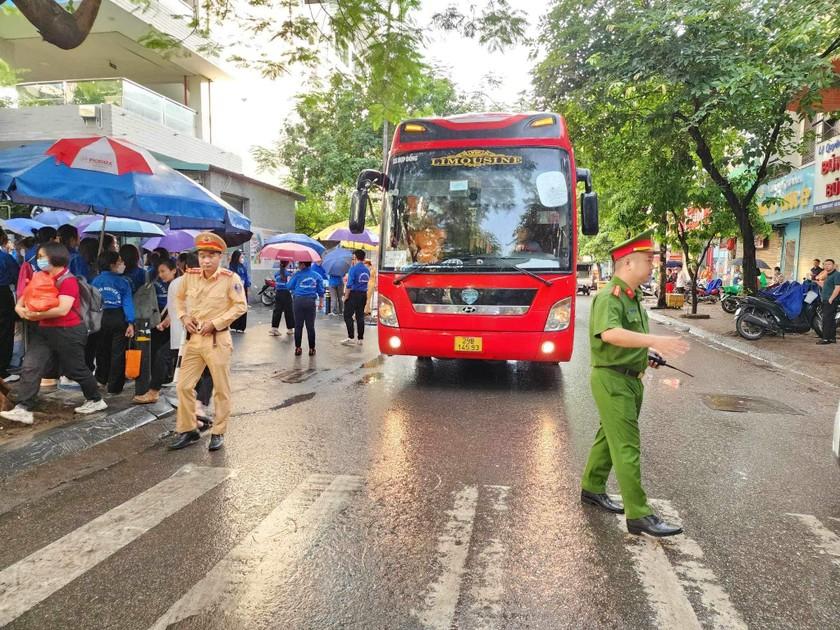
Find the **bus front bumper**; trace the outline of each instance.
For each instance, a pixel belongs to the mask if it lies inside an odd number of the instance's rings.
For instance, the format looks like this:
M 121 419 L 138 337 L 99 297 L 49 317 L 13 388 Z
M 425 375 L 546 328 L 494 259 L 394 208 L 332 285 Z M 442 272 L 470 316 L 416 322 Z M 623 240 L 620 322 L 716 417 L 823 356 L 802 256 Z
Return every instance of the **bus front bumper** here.
M 388 355 L 401 355 L 456 359 L 491 360 L 513 360 L 557 363 L 570 360 L 573 347 L 573 329 L 557 332 L 525 332 L 445 331 L 435 330 L 390 328 L 379 325 L 378 330 L 379 346 L 382 353 Z

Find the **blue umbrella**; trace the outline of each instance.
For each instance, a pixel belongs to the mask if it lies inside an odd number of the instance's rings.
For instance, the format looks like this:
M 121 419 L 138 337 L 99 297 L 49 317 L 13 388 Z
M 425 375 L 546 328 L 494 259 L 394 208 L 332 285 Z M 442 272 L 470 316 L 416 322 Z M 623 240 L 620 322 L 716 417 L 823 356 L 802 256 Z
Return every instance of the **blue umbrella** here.
M 32 219 L 24 218 L 16 218 L 12 219 L 6 220 L 0 222 L 5 230 L 27 237 L 32 236 L 35 230 L 36 230 L 46 226 L 44 224 Z
M 127 236 L 165 236 L 166 234 L 160 226 L 144 221 L 139 220 L 115 217 L 106 217 L 91 222 L 82 232 L 86 234 L 97 234 L 103 231 L 110 233 L 119 234 Z
M 33 217 L 36 220 L 48 226 L 51 226 L 57 228 L 66 224 L 70 224 L 78 216 L 72 212 L 61 210 L 49 210 L 38 214 Z
M 14 202 L 32 205 L 41 205 L 79 212 L 93 211 L 99 214 L 129 218 L 163 224 L 169 220 L 172 229 L 198 229 L 229 230 L 244 236 L 244 232 L 250 232 L 250 220 L 221 199 L 184 175 L 153 159 L 147 160 L 151 173 L 131 172 L 116 174 L 68 166 L 45 152 L 53 145 L 47 141 L 0 151 L 0 187 Z
M 325 248 L 321 243 L 309 236 L 298 233 L 283 233 L 269 238 L 265 241 L 265 245 L 281 243 L 293 243 L 303 245 L 316 251 L 319 255 L 323 255 Z
M 331 250 L 324 255 L 321 265 L 329 275 L 342 276 L 346 273 L 352 265 L 352 259 L 353 255 L 351 250 L 340 247 L 338 247 Z

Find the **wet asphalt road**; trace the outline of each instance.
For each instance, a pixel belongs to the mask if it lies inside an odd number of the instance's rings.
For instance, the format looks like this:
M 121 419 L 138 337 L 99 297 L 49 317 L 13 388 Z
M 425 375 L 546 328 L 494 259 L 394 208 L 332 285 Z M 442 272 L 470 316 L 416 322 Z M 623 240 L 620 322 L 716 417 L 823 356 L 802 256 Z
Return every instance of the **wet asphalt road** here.
M 648 375 L 642 420 L 644 480 L 658 508 L 683 520 L 687 535 L 663 543 L 627 536 L 620 519 L 579 505 L 579 477 L 597 422 L 588 384 L 586 332 L 589 298 L 578 300 L 576 351 L 572 362 L 561 367 L 436 361 L 430 366 L 405 357 L 379 358 L 373 328 L 364 349 L 337 346 L 342 327 L 336 319 L 319 321 L 319 356 L 293 358 L 289 339 L 267 337 L 268 309 L 253 307 L 248 334 L 236 338 L 234 413 L 224 450 L 209 454 L 205 443 L 174 453 L 135 431 L 75 457 L 41 467 L 0 488 L 0 620 L 22 629 L 163 627 L 204 629 L 238 628 L 827 628 L 840 626 L 840 472 L 830 455 L 831 430 L 840 390 L 826 391 L 697 342 L 680 363 L 698 376 L 694 380 L 663 370 Z M 758 396 L 785 406 L 741 413 L 712 410 L 701 401 L 704 394 Z M 175 505 L 176 489 L 189 495 Z

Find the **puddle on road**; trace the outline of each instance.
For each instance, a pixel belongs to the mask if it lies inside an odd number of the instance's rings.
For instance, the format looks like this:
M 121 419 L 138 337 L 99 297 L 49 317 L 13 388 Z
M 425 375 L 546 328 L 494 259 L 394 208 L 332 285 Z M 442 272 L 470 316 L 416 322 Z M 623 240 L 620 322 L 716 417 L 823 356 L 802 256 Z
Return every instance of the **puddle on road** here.
M 316 392 L 311 392 L 302 394 L 291 397 L 285 400 L 278 405 L 270 407 L 266 410 L 277 410 L 285 408 L 310 400 L 316 396 Z
M 364 369 L 378 367 L 384 364 L 386 359 L 385 355 L 380 354 L 376 357 L 360 365 L 360 367 Z
M 356 384 L 369 384 L 377 382 L 384 378 L 384 372 L 377 372 L 375 373 L 367 374 L 356 382 Z
M 720 394 L 701 394 L 701 399 L 706 406 L 711 409 L 721 411 L 742 413 L 749 412 L 769 414 L 804 415 L 802 412 L 786 404 L 763 397 Z

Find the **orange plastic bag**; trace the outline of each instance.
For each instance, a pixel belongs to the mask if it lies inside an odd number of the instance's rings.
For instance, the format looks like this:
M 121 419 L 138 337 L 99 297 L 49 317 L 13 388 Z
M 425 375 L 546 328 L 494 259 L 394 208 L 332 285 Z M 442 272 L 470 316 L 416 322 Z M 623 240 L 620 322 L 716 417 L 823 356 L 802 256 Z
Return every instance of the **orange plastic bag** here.
M 23 295 L 24 306 L 29 310 L 35 312 L 44 312 L 56 307 L 59 305 L 59 293 L 52 276 L 48 272 L 40 271 L 33 275 L 32 279 L 27 285 Z
M 129 348 L 125 354 L 125 377 L 128 379 L 135 379 L 139 377 L 141 369 L 141 361 L 142 351 L 138 349 L 133 349 Z

